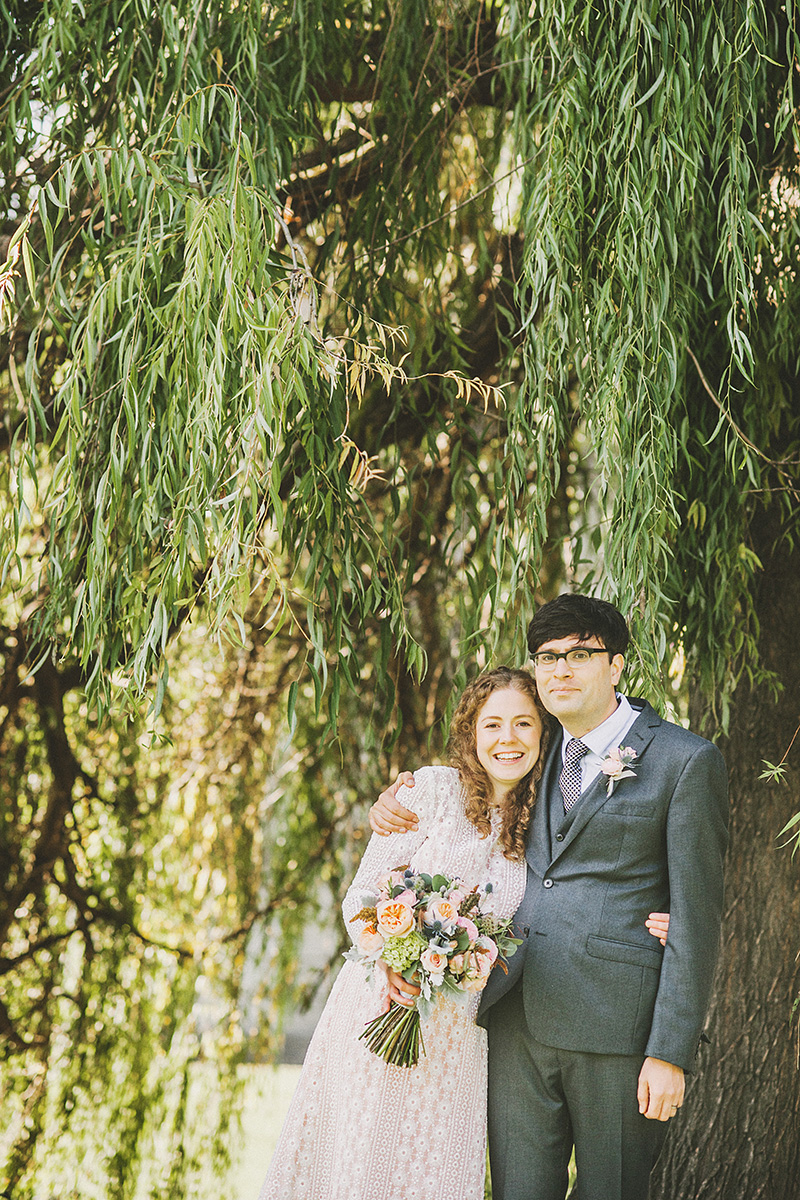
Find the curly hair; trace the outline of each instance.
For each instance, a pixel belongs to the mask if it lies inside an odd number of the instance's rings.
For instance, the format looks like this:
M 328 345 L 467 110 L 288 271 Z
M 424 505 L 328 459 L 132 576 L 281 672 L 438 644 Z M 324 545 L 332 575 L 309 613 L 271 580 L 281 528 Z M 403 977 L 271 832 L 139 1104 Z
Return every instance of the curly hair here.
M 478 713 L 494 691 L 512 688 L 531 699 L 541 720 L 542 728 L 539 756 L 535 765 L 509 793 L 503 806 L 500 841 L 505 857 L 513 861 L 523 861 L 525 854 L 525 844 L 535 801 L 535 790 L 542 773 L 545 756 L 552 737 L 552 719 L 542 706 L 532 675 L 527 671 L 501 666 L 482 674 L 467 686 L 460 698 L 453 716 L 447 746 L 450 764 L 457 769 L 466 794 L 466 817 L 484 837 L 490 833 L 493 784 L 477 756 L 476 731 Z

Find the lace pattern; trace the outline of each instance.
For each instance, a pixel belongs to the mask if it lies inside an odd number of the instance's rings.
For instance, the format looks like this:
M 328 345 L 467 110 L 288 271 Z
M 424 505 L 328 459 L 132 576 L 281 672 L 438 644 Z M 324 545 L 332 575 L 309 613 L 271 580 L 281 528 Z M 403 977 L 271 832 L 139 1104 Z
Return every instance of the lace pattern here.
M 301 1077 L 259 1200 L 425 1200 L 483 1200 L 486 1140 L 486 1034 L 473 1022 L 480 998 L 472 994 L 464 1006 L 442 997 L 421 1028 L 426 1052 L 416 1067 L 408 1069 L 386 1065 L 357 1040 L 366 1022 L 380 1011 L 380 990 L 368 983 L 362 965 L 348 962 L 339 973 L 308 1050 Z M 389 868 L 409 862 L 415 869 L 461 877 L 469 886 L 491 880 L 498 917 L 514 915 L 525 889 L 525 865 L 505 860 L 497 839 L 499 826 L 484 840 L 464 816 L 464 798 L 455 769 L 429 766 L 416 773 L 414 789 L 398 798 L 419 815 L 419 829 L 412 834 L 372 837 L 342 907 L 347 923 L 361 906 L 361 898 Z M 359 928 L 348 924 L 355 938 Z

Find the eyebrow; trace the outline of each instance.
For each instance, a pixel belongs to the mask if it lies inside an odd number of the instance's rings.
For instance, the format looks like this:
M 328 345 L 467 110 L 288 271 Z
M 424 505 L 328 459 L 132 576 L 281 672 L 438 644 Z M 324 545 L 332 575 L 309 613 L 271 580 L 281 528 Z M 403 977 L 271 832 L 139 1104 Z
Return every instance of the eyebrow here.
M 595 635 L 587 635 L 587 638 L 582 638 L 567 649 L 596 648 L 607 650 L 608 648 L 599 643 L 599 639 L 595 637 L 595 641 L 599 644 L 595 647 L 590 646 L 590 640 Z M 550 646 L 545 642 L 536 649 L 533 653 L 546 652 L 557 653 L 554 647 Z M 553 639 L 556 640 L 563 640 L 561 639 Z
M 497 720 L 502 720 L 503 718 L 498 714 L 488 714 L 480 717 L 480 721 Z M 514 721 L 522 718 L 533 719 L 534 713 L 525 712 L 516 714 L 512 718 Z

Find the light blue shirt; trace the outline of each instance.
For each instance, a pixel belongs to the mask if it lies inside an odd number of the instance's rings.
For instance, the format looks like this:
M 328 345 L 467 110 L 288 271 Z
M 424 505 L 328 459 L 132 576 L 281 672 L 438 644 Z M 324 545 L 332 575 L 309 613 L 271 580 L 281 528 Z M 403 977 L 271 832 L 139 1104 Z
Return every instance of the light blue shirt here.
M 624 744 L 624 738 L 640 714 L 631 705 L 625 696 L 617 693 L 618 706 L 610 716 L 598 726 L 578 739 L 588 748 L 588 752 L 581 761 L 581 792 L 582 794 L 600 773 L 602 763 L 607 756 L 610 750 Z M 565 760 L 566 744 L 574 737 L 562 725 L 563 735 L 561 752 L 563 764 Z

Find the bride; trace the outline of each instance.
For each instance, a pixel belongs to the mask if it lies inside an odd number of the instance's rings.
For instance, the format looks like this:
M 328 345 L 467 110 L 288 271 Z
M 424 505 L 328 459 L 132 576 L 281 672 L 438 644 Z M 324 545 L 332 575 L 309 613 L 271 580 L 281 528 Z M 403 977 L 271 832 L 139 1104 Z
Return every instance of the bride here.
M 480 996 L 470 992 L 463 1006 L 442 995 L 422 1029 L 426 1054 L 411 1069 L 385 1063 L 358 1040 L 365 1024 L 389 1005 L 389 992 L 410 1005 L 415 988 L 386 970 L 369 983 L 363 964 L 349 961 L 341 969 L 314 1034 L 260 1200 L 444 1200 L 483 1200 L 486 1153 L 486 1032 L 474 1023 Z M 448 746 L 450 766 L 425 767 L 415 773 L 413 804 L 420 824 L 414 833 L 372 837 L 343 903 L 344 919 L 355 943 L 363 923 L 352 919 L 362 906 L 362 899 L 390 869 L 408 862 L 414 870 L 460 878 L 469 887 L 491 882 L 496 917 L 511 918 L 522 900 L 526 879 L 524 846 L 551 728 L 529 672 L 501 667 L 481 675 L 464 690 L 453 718 Z M 654 936 L 665 936 L 665 921 L 648 923 Z

